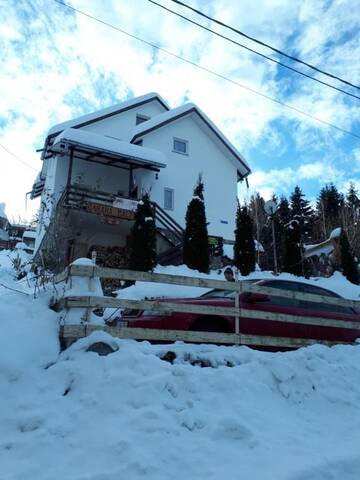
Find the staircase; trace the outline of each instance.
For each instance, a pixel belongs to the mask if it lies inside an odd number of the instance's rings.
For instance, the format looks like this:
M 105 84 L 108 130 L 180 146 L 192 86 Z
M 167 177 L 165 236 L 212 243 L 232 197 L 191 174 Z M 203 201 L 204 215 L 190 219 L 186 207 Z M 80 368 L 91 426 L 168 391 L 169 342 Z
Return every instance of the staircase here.
M 170 265 L 168 264 L 179 265 L 182 261 L 182 252 L 184 229 L 163 209 L 155 202 L 151 202 L 154 210 L 154 216 L 156 223 L 156 230 L 158 235 L 164 242 L 167 246 L 167 248 L 157 255 L 157 261 L 162 265 Z

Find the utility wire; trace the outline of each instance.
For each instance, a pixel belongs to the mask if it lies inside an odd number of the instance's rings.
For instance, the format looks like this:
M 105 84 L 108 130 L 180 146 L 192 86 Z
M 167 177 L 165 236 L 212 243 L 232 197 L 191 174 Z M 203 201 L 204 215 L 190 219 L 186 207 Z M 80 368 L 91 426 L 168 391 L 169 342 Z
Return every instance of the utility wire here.
M 9 150 L 2 144 L 0 142 L 0 145 L 5 151 L 16 159 L 24 165 L 33 170 L 37 172 L 37 169 L 36 169 L 30 165 L 20 158 L 15 154 Z
M 234 40 L 211 29 L 163 5 L 158 3 L 153 0 L 147 0 L 151 3 L 195 25 L 217 36 L 234 44 L 266 59 L 281 66 L 282 67 L 292 71 L 305 77 L 313 80 L 317 82 L 333 89 L 344 94 L 357 99 L 360 100 L 360 97 L 344 90 L 303 72 L 281 62 L 273 58 L 259 52 Z
M 59 0 L 52 0 L 55 2 L 93 20 L 117 31 L 131 38 L 135 39 L 164 53 L 187 63 L 201 70 L 211 74 L 228 82 L 239 87 L 287 108 L 311 119 L 354 137 L 360 139 L 360 135 L 344 129 L 336 125 L 319 118 L 301 110 L 296 107 L 285 103 L 275 98 L 271 97 L 252 88 L 242 84 L 210 69 L 178 55 L 157 45 L 125 31 L 120 28 L 115 26 L 87 13 L 80 10 Z
M 171 1 L 188 9 L 191 10 L 199 15 L 220 25 L 254 42 L 266 47 L 279 54 L 293 61 L 297 62 L 310 68 L 320 73 L 330 77 L 339 81 L 347 85 L 355 88 L 360 90 L 360 86 L 355 85 L 348 81 L 330 73 L 325 71 L 298 58 L 290 55 L 268 44 L 248 35 L 241 31 L 204 13 L 201 11 L 179 0 L 171 0 Z

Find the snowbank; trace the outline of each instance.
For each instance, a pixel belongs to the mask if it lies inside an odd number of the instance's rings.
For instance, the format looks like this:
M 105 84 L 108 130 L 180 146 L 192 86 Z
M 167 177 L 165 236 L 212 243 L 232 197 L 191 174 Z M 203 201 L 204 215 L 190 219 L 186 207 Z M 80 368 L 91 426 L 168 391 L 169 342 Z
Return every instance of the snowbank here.
M 287 353 L 256 352 L 245 347 L 219 347 L 207 345 L 160 345 L 115 339 L 100 331 L 79 341 L 59 355 L 57 315 L 47 308 L 48 293 L 34 300 L 24 282 L 15 282 L 9 263 L 0 268 L 0 282 L 21 292 L 14 292 L 0 286 L 0 478 L 6 480 L 61 480 L 65 479 L 84 480 L 144 479 L 153 480 L 213 479 L 296 480 L 358 480 L 360 469 L 360 346 L 314 346 Z M 105 357 L 86 351 L 90 343 L 108 341 L 117 351 Z M 328 282 L 344 291 L 349 289 L 340 274 Z M 170 350 L 176 354 L 173 365 L 160 359 Z M 172 267 L 165 270 L 185 274 L 185 267 Z M 0 251 L 0 264 L 4 265 L 7 257 Z M 193 365 L 207 362 L 209 369 Z

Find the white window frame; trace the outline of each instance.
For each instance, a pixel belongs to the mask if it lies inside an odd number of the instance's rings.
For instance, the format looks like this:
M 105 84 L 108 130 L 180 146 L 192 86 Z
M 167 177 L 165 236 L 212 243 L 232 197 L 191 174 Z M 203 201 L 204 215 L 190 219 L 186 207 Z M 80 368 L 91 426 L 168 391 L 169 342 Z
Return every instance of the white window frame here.
M 176 153 L 184 155 L 189 155 L 189 143 L 187 140 L 175 137 L 173 137 L 173 152 Z M 180 151 L 175 149 L 175 141 L 180 142 L 185 144 L 185 152 Z
M 164 187 L 164 209 L 173 211 L 174 209 L 174 189 L 168 187 Z M 171 205 L 170 207 L 166 206 L 166 192 L 170 192 L 171 194 Z

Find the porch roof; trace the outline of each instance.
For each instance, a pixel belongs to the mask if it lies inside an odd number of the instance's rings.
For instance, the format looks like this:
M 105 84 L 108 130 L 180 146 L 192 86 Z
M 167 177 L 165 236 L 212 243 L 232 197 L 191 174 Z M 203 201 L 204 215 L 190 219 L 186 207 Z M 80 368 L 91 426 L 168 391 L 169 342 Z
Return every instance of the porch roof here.
M 109 163 L 113 165 L 119 163 L 125 164 L 158 170 L 166 167 L 165 158 L 161 152 L 140 146 L 135 145 L 113 138 L 78 129 L 68 128 L 58 135 L 55 139 L 51 149 L 52 153 L 66 153 L 69 147 L 73 148 L 77 155 L 86 160 L 94 161 L 95 156 L 98 163 L 99 162 L 105 165 Z

